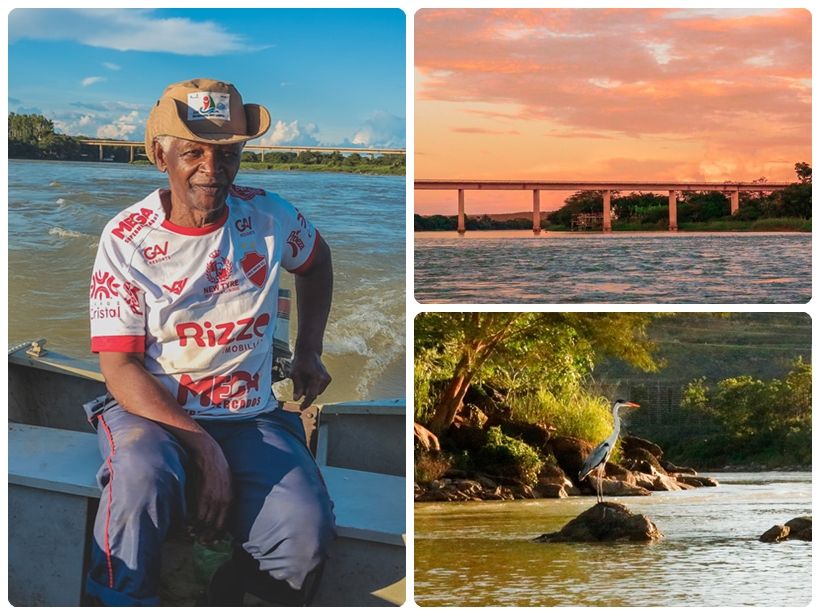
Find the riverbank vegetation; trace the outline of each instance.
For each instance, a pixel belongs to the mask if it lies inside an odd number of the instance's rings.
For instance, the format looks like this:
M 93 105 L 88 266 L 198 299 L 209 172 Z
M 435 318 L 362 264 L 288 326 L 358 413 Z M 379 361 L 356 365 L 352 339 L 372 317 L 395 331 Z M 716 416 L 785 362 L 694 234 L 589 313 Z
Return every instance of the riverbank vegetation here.
M 800 466 L 809 467 L 811 463 L 811 366 L 801 358 L 795 360 L 789 373 L 782 379 L 763 380 L 746 375 L 724 379 L 713 385 L 707 384 L 705 377 L 694 380 L 685 387 L 680 408 L 694 418 L 713 422 L 713 434 L 667 443 L 667 450 L 686 463 L 696 463 L 701 466 L 716 467 L 739 464 L 766 467 Z
M 416 482 L 428 486 L 445 477 L 490 477 L 498 483 L 530 487 L 545 482 L 544 474 L 556 472 L 559 445 L 565 457 L 570 442 L 578 451 L 602 441 L 612 429 L 610 407 L 615 397 L 628 397 L 642 406 L 623 423 L 629 435 L 653 439 L 638 447 L 666 456 L 658 472 L 680 470 L 668 461 L 705 470 L 731 466 L 764 468 L 805 467 L 811 462 L 811 366 L 798 356 L 810 345 L 810 322 L 790 317 L 801 315 L 755 314 L 547 313 L 429 313 L 418 316 L 415 325 L 415 420 L 430 437 L 416 448 Z M 686 362 L 683 377 L 661 389 L 649 380 Z M 644 380 L 630 381 L 630 374 L 643 374 Z M 617 449 L 612 461 L 622 459 Z
M 369 155 L 356 153 L 344 154 L 338 151 L 323 152 L 311 151 L 290 152 L 286 151 L 266 152 L 263 158 L 261 153 L 245 151 L 242 157 L 241 168 L 257 170 L 335 172 L 381 175 L 404 175 L 406 171 L 406 157 L 401 154 Z M 85 144 L 81 140 L 90 138 L 83 136 L 72 136 L 56 133 L 53 122 L 42 115 L 25 115 L 9 113 L 8 150 L 10 159 L 96 161 L 99 157 L 99 147 Z M 130 158 L 130 147 L 105 146 L 105 162 L 129 163 Z M 144 158 L 137 158 L 133 164 L 151 164 Z
M 739 210 L 732 216 L 729 195 L 720 192 L 704 191 L 680 193 L 677 204 L 678 229 L 688 231 L 811 231 L 811 166 L 804 162 L 795 163 L 796 181 L 783 190 L 766 191 L 766 178 L 759 178 L 760 191 L 739 193 Z M 641 192 L 625 194 L 613 191 L 611 197 L 613 230 L 655 231 L 668 229 L 668 195 Z M 550 231 L 569 231 L 575 228 L 574 217 L 584 214 L 600 214 L 603 207 L 603 193 L 599 191 L 579 191 L 568 197 L 560 209 L 541 215 L 541 228 Z M 466 230 L 532 229 L 532 216 L 522 212 L 512 216 L 508 214 L 485 214 L 478 216 L 465 216 Z M 431 215 L 427 216 L 415 215 L 414 220 L 414 231 L 457 230 L 457 216 Z M 598 220 L 597 231 L 602 228 Z M 584 230 L 596 230 L 593 226 Z
M 389 154 L 374 156 L 367 156 L 356 153 L 344 154 L 337 151 L 329 152 L 304 151 L 298 152 L 266 152 L 263 160 L 261 154 L 253 152 L 244 152 L 241 165 L 242 169 L 289 171 L 344 172 L 362 174 L 391 175 L 405 175 L 406 171 L 405 155 Z

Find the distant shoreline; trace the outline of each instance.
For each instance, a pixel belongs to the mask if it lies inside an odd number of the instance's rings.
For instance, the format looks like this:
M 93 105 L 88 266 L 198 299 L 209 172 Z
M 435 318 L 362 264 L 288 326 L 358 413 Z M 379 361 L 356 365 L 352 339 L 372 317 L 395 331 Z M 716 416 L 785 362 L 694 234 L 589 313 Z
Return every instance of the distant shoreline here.
M 734 233 L 811 233 L 811 229 L 789 228 L 771 228 L 761 229 L 739 228 L 716 229 L 700 228 L 681 228 L 677 231 L 654 229 L 616 229 L 609 233 L 601 231 L 571 231 L 564 229 L 557 230 L 542 229 L 540 235 L 567 236 L 590 236 L 620 234 L 648 234 L 663 235 L 672 234 L 705 233 L 713 234 Z M 532 229 L 470 229 L 465 234 L 504 233 L 532 233 Z M 441 229 L 437 230 L 414 230 L 414 234 L 425 234 L 456 233 L 456 229 Z
M 380 176 L 406 176 L 406 166 L 392 168 L 385 165 L 362 165 L 347 167 L 343 167 L 321 164 L 275 163 L 241 162 L 240 170 L 275 171 L 284 172 L 295 171 L 335 173 Z M 82 160 L 69 160 L 22 158 L 10 158 L 9 161 L 34 162 L 80 163 L 109 164 L 143 167 L 153 166 L 148 161 L 142 160 L 133 162 L 101 161 L 88 159 Z
M 760 218 L 755 220 L 741 220 L 727 217 L 698 222 L 679 222 L 677 231 L 669 231 L 664 220 L 663 225 L 613 221 L 612 233 L 646 233 L 661 234 L 695 232 L 712 233 L 740 232 L 745 233 L 770 232 L 786 232 L 811 233 L 811 220 L 797 217 Z M 465 223 L 467 233 L 508 232 L 532 232 L 532 218 L 530 213 L 528 217 L 523 213 L 473 214 L 466 216 Z M 426 233 L 457 232 L 455 215 L 433 214 L 425 215 L 415 214 L 414 233 Z M 551 225 L 545 215 L 541 217 L 541 234 L 582 235 L 604 235 L 601 229 L 574 230 L 562 225 Z M 423 228 L 427 226 L 440 228 Z

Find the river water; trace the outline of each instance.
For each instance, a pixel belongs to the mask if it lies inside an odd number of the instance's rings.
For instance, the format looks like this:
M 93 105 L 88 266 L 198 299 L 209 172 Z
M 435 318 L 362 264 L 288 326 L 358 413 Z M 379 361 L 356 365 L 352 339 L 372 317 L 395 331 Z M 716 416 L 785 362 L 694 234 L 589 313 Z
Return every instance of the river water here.
M 617 232 L 609 235 L 545 232 L 535 237 L 531 231 L 468 231 L 463 237 L 453 232 L 415 232 L 415 296 L 419 302 L 471 303 L 807 303 L 811 296 L 811 233 L 649 233 Z
M 291 201 L 318 227 L 333 251 L 335 274 L 334 300 L 325 342 L 325 361 L 334 381 L 319 401 L 404 397 L 405 327 L 405 178 L 348 174 L 242 171 L 237 176 L 237 184 L 267 188 Z M 88 286 L 100 232 L 110 217 L 155 189 L 167 186 L 167 179 L 152 167 L 121 164 L 12 160 L 9 164 L 8 235 L 9 247 L 9 345 L 43 336 L 49 340 L 47 347 L 77 357 L 89 357 Z M 292 276 L 283 273 L 283 287 L 292 288 Z M 295 314 L 291 314 L 292 338 L 295 333 Z
M 795 541 L 766 545 L 757 538 L 774 524 L 782 524 L 796 516 L 811 514 L 811 473 L 708 474 L 720 480 L 720 487 L 674 492 L 655 492 L 649 497 L 607 498 L 626 504 L 631 511 L 647 515 L 665 536 L 657 544 L 544 544 L 531 542 L 532 538 L 556 530 L 595 503 L 594 497 L 504 502 L 415 504 L 415 601 L 423 606 L 806 606 L 811 599 L 811 542 Z

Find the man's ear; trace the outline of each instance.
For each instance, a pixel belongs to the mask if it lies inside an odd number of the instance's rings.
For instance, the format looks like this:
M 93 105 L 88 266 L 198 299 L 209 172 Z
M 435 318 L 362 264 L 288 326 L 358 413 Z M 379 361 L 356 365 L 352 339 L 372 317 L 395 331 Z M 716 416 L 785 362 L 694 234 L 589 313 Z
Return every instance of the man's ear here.
M 165 173 L 167 170 L 167 162 L 164 150 L 158 140 L 154 140 L 152 144 L 155 163 L 155 165 L 160 172 Z

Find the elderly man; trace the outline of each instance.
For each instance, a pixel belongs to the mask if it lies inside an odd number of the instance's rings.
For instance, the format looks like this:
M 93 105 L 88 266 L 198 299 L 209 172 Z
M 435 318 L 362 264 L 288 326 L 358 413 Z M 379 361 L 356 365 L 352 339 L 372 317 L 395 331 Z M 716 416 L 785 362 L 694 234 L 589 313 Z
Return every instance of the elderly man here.
M 295 396 L 306 408 L 331 382 L 321 360 L 323 336 L 331 302 L 332 272 L 330 249 L 309 221 L 287 201 L 262 189 L 234 186 L 244 142 L 266 133 L 271 117 L 262 105 L 244 104 L 234 85 L 205 78 L 169 85 L 152 110 L 145 129 L 147 158 L 168 175 L 169 189 L 159 189 L 117 215 L 103 230 L 94 267 L 90 295 L 92 350 L 97 353 L 110 396 L 105 404 L 88 412 L 98 431 L 103 462 L 98 478 L 103 490 L 95 526 L 87 594 L 103 605 L 157 605 L 161 546 L 172 522 L 191 521 L 208 537 L 229 530 L 235 545 L 235 558 L 218 573 L 229 592 L 210 596 L 212 604 L 240 603 L 245 587 L 267 585 L 266 598 L 285 604 L 306 604 L 335 533 L 332 506 L 319 471 L 306 447 L 300 416 L 279 409 L 271 390 L 272 338 L 276 322 L 280 268 L 295 274 L 298 326 L 291 371 Z

